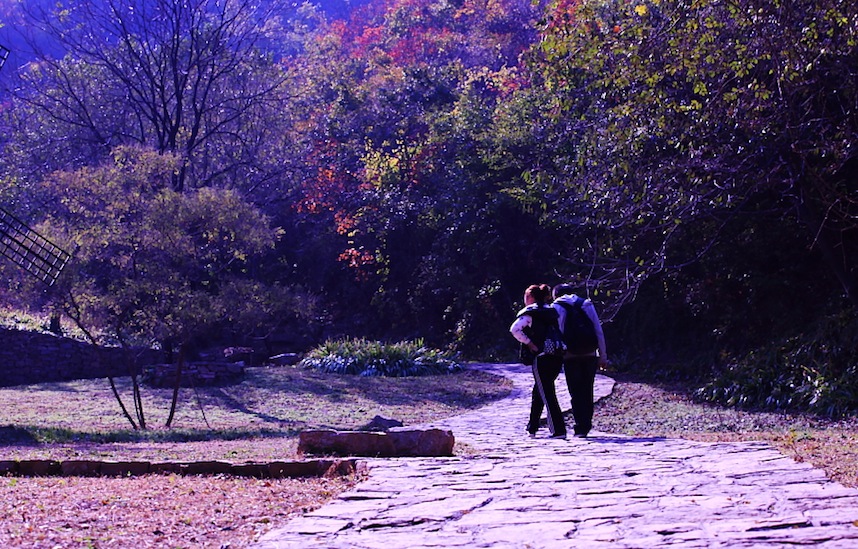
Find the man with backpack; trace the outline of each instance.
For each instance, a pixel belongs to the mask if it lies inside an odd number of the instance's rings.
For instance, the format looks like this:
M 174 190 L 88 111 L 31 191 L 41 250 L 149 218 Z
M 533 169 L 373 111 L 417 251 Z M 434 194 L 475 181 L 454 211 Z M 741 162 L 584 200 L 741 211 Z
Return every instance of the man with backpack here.
M 554 300 L 552 305 L 557 311 L 559 316 L 558 321 L 567 349 L 563 356 L 563 368 L 571 399 L 573 417 L 575 422 L 574 433 L 576 437 L 586 437 L 591 429 L 594 409 L 594 386 L 595 376 L 600 366 L 605 367 L 608 363 L 606 345 L 601 323 L 591 300 L 579 297 L 574 292 L 574 287 L 569 284 L 561 284 L 554 287 L 552 292 Z

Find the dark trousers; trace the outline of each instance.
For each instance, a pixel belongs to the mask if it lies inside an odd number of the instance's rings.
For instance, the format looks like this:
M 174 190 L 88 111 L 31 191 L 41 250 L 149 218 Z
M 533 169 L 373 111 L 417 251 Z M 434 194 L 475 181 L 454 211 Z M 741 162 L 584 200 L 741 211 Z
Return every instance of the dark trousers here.
M 579 356 L 563 359 L 563 368 L 568 388 L 571 398 L 572 412 L 575 423 L 574 432 L 579 435 L 587 435 L 591 429 L 594 410 L 594 382 L 598 367 L 598 356 Z
M 534 433 L 538 430 L 540 419 L 543 409 L 547 411 L 548 425 L 552 436 L 566 435 L 566 428 L 561 409 L 556 395 L 555 382 L 562 368 L 563 363 L 561 358 L 553 356 L 542 356 L 537 357 L 532 366 L 535 384 L 532 393 L 531 411 L 527 428 L 528 432 Z

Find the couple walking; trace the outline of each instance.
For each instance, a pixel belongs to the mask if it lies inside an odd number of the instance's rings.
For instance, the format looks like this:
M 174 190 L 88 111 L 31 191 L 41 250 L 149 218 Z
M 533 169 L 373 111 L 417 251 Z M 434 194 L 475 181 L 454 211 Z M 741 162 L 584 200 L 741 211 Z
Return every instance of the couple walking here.
M 525 307 L 520 310 L 510 329 L 511 334 L 521 343 L 520 357 L 523 363 L 531 365 L 535 381 L 527 430 L 531 436 L 536 436 L 543 408 L 547 413 L 548 425 L 552 438 L 566 438 L 566 427 L 556 393 L 555 381 L 563 370 L 571 398 L 575 437 L 586 437 L 591 429 L 594 406 L 594 383 L 597 370 L 608 363 L 604 336 L 600 321 L 591 300 L 576 296 L 573 285 L 561 284 L 552 288 L 545 284 L 528 286 L 524 295 Z M 546 340 L 553 338 L 554 333 L 562 334 L 566 349 L 559 352 L 546 352 Z

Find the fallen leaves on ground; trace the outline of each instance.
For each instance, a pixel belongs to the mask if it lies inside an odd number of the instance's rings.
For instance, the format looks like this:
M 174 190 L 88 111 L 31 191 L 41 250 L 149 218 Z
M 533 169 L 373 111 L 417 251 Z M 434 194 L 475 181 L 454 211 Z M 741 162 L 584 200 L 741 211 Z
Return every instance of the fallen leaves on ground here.
M 318 507 L 334 495 L 351 486 L 353 479 L 339 478 L 302 479 L 256 479 L 216 476 L 187 477 L 174 475 L 150 475 L 142 477 L 116 478 L 56 477 L 28 478 L 7 477 L 0 479 L 0 545 L 6 548 L 72 548 L 133 547 L 137 549 L 150 548 L 245 547 L 260 534 L 286 522 L 292 516 Z

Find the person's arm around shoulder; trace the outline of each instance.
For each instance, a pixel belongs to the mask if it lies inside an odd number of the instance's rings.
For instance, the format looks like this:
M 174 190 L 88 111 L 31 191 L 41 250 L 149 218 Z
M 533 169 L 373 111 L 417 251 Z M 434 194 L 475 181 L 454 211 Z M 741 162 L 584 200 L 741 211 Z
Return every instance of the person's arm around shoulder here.
M 539 351 L 538 347 L 530 339 L 525 332 L 525 329 L 532 325 L 532 319 L 530 315 L 526 314 L 521 314 L 512 324 L 509 331 L 515 339 L 527 347 L 533 352 L 535 353 Z
M 597 338 L 599 351 L 599 365 L 603 368 L 607 366 L 609 362 L 606 347 L 606 343 L 602 326 L 594 305 L 590 299 L 585 299 L 582 304 L 582 308 L 590 319 L 594 327 Z

